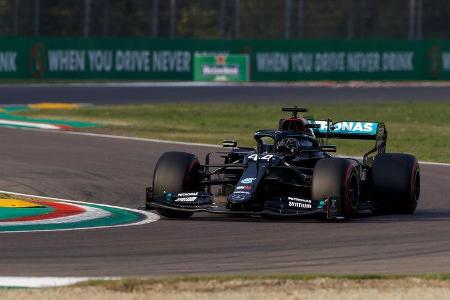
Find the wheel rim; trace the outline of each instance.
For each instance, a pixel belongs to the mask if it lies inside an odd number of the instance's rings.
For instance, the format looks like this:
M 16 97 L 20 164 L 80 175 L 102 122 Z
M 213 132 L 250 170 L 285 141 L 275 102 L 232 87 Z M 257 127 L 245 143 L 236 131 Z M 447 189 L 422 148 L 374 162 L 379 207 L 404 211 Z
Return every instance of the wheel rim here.
M 351 205 L 353 209 L 357 209 L 358 203 L 358 184 L 357 179 L 355 174 L 353 174 L 350 179 L 349 189 L 348 192 L 349 202 Z
M 420 195 L 420 173 L 418 169 L 417 169 L 415 173 L 414 180 L 413 190 L 412 197 L 413 195 L 413 200 L 416 204 L 417 203 Z
M 200 167 L 200 164 L 197 158 L 191 162 L 191 163 L 186 172 L 186 176 L 184 184 L 184 190 L 187 191 L 192 191 L 199 190 L 200 188 L 199 180 L 199 176 L 197 173 Z

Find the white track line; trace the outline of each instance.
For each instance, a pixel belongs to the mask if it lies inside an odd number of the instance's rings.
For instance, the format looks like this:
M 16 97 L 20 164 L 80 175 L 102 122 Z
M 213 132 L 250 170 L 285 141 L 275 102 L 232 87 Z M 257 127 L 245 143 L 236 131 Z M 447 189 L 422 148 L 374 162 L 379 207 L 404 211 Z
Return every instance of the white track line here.
M 223 146 L 217 145 L 200 143 L 184 142 L 165 140 L 145 138 L 134 137 L 122 136 L 103 134 L 91 133 L 71 131 L 56 131 L 53 133 L 67 134 L 85 136 L 114 139 L 126 140 L 157 143 L 168 144 L 178 145 L 191 146 L 205 147 L 216 148 L 220 148 Z M 420 164 L 425 165 L 434 165 L 439 166 L 450 167 L 449 163 L 430 162 L 424 161 L 420 161 Z
M 108 280 L 121 279 L 118 277 L 33 277 L 11 276 L 0 276 L 0 287 L 30 288 L 34 288 L 53 287 L 70 285 L 85 281 L 92 280 Z
M 9 127 L 14 127 L 12 128 L 21 127 L 34 128 L 48 130 L 61 130 L 61 127 L 56 125 L 43 123 L 35 122 L 17 121 L 4 119 L 0 119 L 0 125 L 5 125 Z
M 450 167 L 450 164 L 448 163 L 431 162 L 423 161 L 419 161 L 420 164 L 425 165 L 430 165 L 441 166 Z
M 14 84 L 0 84 L 0 87 L 104 87 L 108 88 L 123 87 L 139 88 L 144 87 L 196 87 L 200 88 L 205 87 L 288 87 L 339 88 L 413 88 L 420 87 L 425 88 L 443 88 L 450 87 L 450 81 L 439 82 L 424 81 L 388 82 L 390 81 L 349 81 L 345 82 L 327 81 L 308 81 L 286 82 L 245 82 L 241 83 L 229 82 L 199 82 L 189 81 L 167 82 L 123 82 L 117 81 L 115 82 L 102 82 L 92 83 L 86 82 L 70 83 L 48 83 Z
M 46 230 L 14 231 L 0 232 L 0 234 L 22 233 L 25 232 L 39 232 L 62 231 L 87 230 L 94 229 L 99 229 L 121 227 L 126 227 L 133 226 L 142 225 L 154 222 L 159 220 L 159 216 L 156 214 L 147 211 L 127 208 L 116 206 L 111 205 L 88 202 L 78 201 L 59 198 L 41 196 L 37 195 L 28 194 L 5 191 L 0 190 L 0 193 L 8 194 L 12 195 L 29 197 L 34 198 L 50 200 L 72 203 L 81 204 L 85 204 L 96 205 L 104 207 L 115 208 L 129 211 L 141 214 L 147 217 L 143 220 L 135 223 L 115 225 L 82 228 L 64 229 Z
M 105 138 L 121 140 L 128 140 L 133 141 L 148 142 L 166 144 L 189 146 L 205 147 L 214 148 L 223 148 L 219 145 L 202 143 L 186 142 L 156 139 L 146 138 L 133 137 L 113 135 L 83 132 L 71 131 L 48 131 L 30 128 L 22 128 L 20 129 L 42 132 L 49 132 L 53 133 L 74 135 L 94 137 L 101 138 Z M 450 167 L 450 163 L 431 162 L 423 161 L 418 162 L 423 165 L 434 165 L 439 166 Z
M 143 138 L 135 137 L 121 136 L 105 134 L 89 133 L 85 132 L 69 131 L 55 131 L 55 133 L 59 133 L 75 135 L 86 136 L 114 139 L 123 140 L 139 141 L 144 142 L 148 142 L 168 144 L 179 145 L 190 146 L 207 147 L 220 148 L 223 146 L 212 144 L 199 143 L 189 142 L 185 142 L 166 140 Z

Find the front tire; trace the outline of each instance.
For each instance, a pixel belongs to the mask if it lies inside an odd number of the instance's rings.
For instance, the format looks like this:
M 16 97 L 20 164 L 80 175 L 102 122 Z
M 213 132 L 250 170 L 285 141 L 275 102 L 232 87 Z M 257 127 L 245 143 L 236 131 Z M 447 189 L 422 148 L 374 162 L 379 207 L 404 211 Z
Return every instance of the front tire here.
M 377 201 L 386 201 L 391 205 L 393 213 L 407 214 L 411 214 L 415 212 L 418 202 L 420 194 L 420 171 L 417 159 L 412 155 L 397 153 L 386 153 L 377 156 L 373 162 L 372 173 L 373 190 Z
M 351 160 L 342 158 L 326 158 L 318 161 L 314 169 L 312 188 L 312 200 L 322 200 L 328 198 L 335 198 L 339 199 L 338 205 L 341 215 L 347 220 L 356 215 L 359 208 L 359 178 L 355 162 Z
M 201 187 L 200 182 L 200 177 L 198 173 L 200 166 L 198 158 L 193 154 L 182 152 L 166 152 L 159 159 L 155 168 L 153 179 L 153 187 L 155 197 L 163 197 L 166 192 L 170 192 L 174 193 L 198 191 Z M 157 209 L 158 213 L 163 216 L 170 218 L 188 218 L 192 216 L 193 212 L 183 212 L 164 209 Z

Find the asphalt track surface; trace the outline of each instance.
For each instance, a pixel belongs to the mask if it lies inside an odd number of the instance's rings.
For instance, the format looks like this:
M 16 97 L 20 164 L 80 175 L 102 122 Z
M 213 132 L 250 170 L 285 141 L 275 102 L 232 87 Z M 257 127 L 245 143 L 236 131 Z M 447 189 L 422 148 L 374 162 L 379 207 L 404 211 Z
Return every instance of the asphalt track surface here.
M 449 196 L 450 168 L 446 166 L 422 165 L 422 194 L 417 213 L 411 216 L 363 216 L 344 223 L 330 223 L 311 220 L 268 221 L 257 218 L 236 218 L 199 214 L 188 220 L 162 220 L 142 226 L 63 232 L 9 233 L 0 235 L 0 275 L 41 276 L 118 276 L 229 273 L 405 273 L 448 272 L 450 264 L 450 217 Z M 156 160 L 164 151 L 177 150 L 192 152 L 202 156 L 212 148 L 75 135 L 53 132 L 5 129 L 0 129 L 1 145 L 0 150 L 1 164 L 0 189 L 3 190 L 117 205 L 134 208 L 143 204 L 145 187 L 149 185 Z
M 323 103 L 341 101 L 362 102 L 405 101 L 450 101 L 450 86 L 400 86 L 364 87 L 338 86 L 334 85 L 328 86 L 299 86 L 294 84 L 264 85 L 257 84 L 241 85 L 198 85 L 185 83 L 173 84 L 131 84 L 105 84 L 43 85 L 0 85 L 0 94 L 1 104 L 26 104 L 40 102 L 82 102 L 96 104 L 123 104 L 195 102 L 199 103 L 212 102 L 265 102 L 285 104 L 290 103 L 310 103 L 319 102 Z

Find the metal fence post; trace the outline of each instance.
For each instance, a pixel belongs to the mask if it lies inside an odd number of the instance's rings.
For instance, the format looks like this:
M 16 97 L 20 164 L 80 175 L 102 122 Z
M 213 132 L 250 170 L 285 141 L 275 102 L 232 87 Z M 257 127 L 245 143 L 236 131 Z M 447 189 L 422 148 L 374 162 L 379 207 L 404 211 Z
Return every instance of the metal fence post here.
M 158 34 L 159 14 L 159 0 L 153 0 L 152 3 L 152 36 L 157 38 Z
M 422 23 L 423 5 L 423 1 L 421 0 L 417 0 L 417 29 L 416 38 L 419 40 L 423 39 L 422 38 Z
M 224 23 L 225 13 L 225 0 L 220 0 L 219 6 L 220 4 L 219 11 L 219 35 L 221 39 L 223 39 L 225 34 L 225 28 L 224 30 L 225 21 Z
M 416 10 L 415 5 L 416 7 L 416 0 L 410 0 L 409 3 L 409 39 L 414 39 L 415 37 L 415 27 L 416 15 L 415 17 Z
M 103 29 L 103 36 L 108 36 L 109 34 L 109 23 L 110 5 L 109 0 L 104 0 L 104 12 Z
M 298 38 L 302 38 L 303 37 L 304 27 L 304 0 L 298 0 L 298 21 L 297 19 L 298 27 L 298 31 L 297 36 Z
M 240 38 L 240 0 L 235 0 L 235 7 L 234 32 L 235 38 Z
M 170 7 L 170 36 L 171 38 L 175 37 L 176 31 L 176 0 L 171 0 Z
M 91 6 L 91 0 L 85 0 L 84 3 L 84 21 L 83 36 L 86 38 L 90 36 L 90 24 Z
M 359 29 L 358 38 L 364 38 L 365 34 L 365 14 L 366 4 L 366 0 L 361 0 L 359 10 L 359 23 L 358 21 L 359 27 L 358 25 Z
M 34 36 L 39 36 L 40 34 L 40 0 L 34 0 L 34 7 L 33 26 L 33 32 Z
M 353 39 L 354 37 L 354 33 L 355 25 L 354 27 L 355 19 L 355 10 L 354 0 L 352 0 L 350 4 L 347 21 L 347 39 Z
M 15 0 L 14 3 L 14 16 L 13 25 L 14 35 L 17 36 L 19 32 L 19 1 L 21 0 Z
M 291 18 L 291 14 L 292 2 L 291 0 L 285 0 L 285 12 L 284 16 L 285 20 L 285 31 L 284 33 L 285 39 L 289 39 L 290 37 Z

